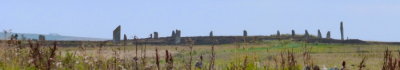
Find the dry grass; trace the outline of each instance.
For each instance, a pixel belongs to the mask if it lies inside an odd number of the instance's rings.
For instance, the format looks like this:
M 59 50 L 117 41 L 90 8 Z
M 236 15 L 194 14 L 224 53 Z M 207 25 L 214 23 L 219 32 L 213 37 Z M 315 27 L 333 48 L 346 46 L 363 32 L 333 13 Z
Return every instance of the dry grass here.
M 56 47 L 56 45 L 52 46 L 39 46 L 35 43 L 32 43 L 21 48 L 6 44 L 1 44 L 0 59 L 0 69 L 10 70 L 31 69 L 41 69 L 45 70 L 54 69 L 71 69 L 75 70 L 100 69 L 117 70 L 124 69 L 133 70 L 137 69 L 142 70 L 170 70 L 195 69 L 195 65 L 194 61 L 202 62 L 203 66 L 197 69 L 208 70 L 215 70 L 236 69 L 243 70 L 278 69 L 287 69 L 291 70 L 302 69 L 306 67 L 315 68 L 313 67 L 326 68 L 344 68 L 350 70 L 360 69 L 367 70 L 377 70 L 381 69 L 388 70 L 398 69 L 400 64 L 399 65 L 398 55 L 393 55 L 388 51 L 398 51 L 400 47 L 399 45 L 363 45 L 341 44 L 318 44 L 286 41 L 274 41 L 254 43 L 249 43 L 238 48 L 236 44 L 208 45 L 194 45 L 190 44 L 186 45 L 154 45 L 112 46 L 79 47 Z M 199 59 L 195 59 L 195 57 L 200 57 Z

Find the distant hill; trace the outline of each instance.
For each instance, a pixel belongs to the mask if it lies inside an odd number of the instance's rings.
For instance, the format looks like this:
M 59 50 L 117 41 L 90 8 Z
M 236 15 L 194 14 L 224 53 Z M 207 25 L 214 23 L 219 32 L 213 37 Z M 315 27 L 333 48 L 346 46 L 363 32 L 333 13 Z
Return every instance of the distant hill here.
M 22 39 L 24 37 L 27 39 L 35 39 L 37 40 L 39 35 L 45 35 L 46 40 L 64 40 L 73 41 L 71 40 L 76 41 L 103 41 L 108 39 L 97 38 L 83 37 L 67 36 L 65 36 L 57 34 L 40 34 L 24 33 L 11 33 L 14 34 L 18 34 L 18 39 Z M 4 33 L 0 33 L 0 39 L 3 40 L 5 39 L 5 35 Z M 11 34 L 7 34 L 7 35 L 9 38 Z

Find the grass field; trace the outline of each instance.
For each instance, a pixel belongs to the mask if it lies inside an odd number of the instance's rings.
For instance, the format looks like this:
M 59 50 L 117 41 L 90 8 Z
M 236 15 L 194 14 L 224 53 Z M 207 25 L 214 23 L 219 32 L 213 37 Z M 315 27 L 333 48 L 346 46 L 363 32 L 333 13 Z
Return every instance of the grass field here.
M 291 70 L 301 70 L 308 66 L 317 66 L 321 69 L 328 68 L 342 68 L 342 63 L 346 61 L 346 69 L 353 70 L 359 69 L 360 65 L 364 70 L 381 70 L 384 64 L 384 53 L 387 48 L 392 52 L 393 57 L 398 58 L 400 47 L 399 45 L 371 44 L 334 44 L 312 43 L 295 42 L 293 41 L 284 40 L 280 41 L 267 41 L 252 43 L 246 43 L 224 44 L 214 46 L 214 52 L 211 45 L 152 45 L 126 46 L 85 47 L 58 47 L 53 52 L 52 48 L 55 46 L 41 46 L 35 51 L 35 43 L 32 43 L 33 48 L 28 46 L 21 48 L 15 46 L 4 44 L 1 45 L 0 56 L 0 69 L 7 70 L 35 70 L 40 69 L 44 70 L 48 69 L 67 70 L 132 70 L 136 69 L 145 70 L 157 70 L 158 68 L 162 70 L 170 69 L 177 70 L 186 70 L 190 69 L 197 70 L 206 70 L 210 69 L 223 70 L 274 70 L 278 69 Z M 197 62 L 201 62 L 202 64 L 200 68 L 195 67 Z M 171 54 L 171 58 L 166 56 L 166 50 Z M 213 60 L 215 65 L 209 65 Z M 216 54 L 212 58 L 212 52 Z M 199 59 L 202 55 L 203 60 Z M 159 52 L 155 52 L 157 48 Z M 159 61 L 156 60 L 158 56 Z

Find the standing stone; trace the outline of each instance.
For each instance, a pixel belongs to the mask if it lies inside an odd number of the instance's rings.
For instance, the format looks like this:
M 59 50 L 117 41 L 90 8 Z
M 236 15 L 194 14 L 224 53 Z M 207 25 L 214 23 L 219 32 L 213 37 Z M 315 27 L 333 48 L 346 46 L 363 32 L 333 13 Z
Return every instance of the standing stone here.
M 18 40 L 18 34 L 12 34 L 11 36 L 11 40 Z
M 331 35 L 330 31 L 328 31 L 326 37 L 326 39 L 331 39 Z
M 247 37 L 247 31 L 245 29 L 243 32 L 243 36 L 246 37 Z
M 124 34 L 124 39 L 123 37 L 124 45 L 125 47 L 127 44 L 127 36 L 128 35 Z
M 121 38 L 121 26 L 119 25 L 113 32 L 113 43 L 119 43 Z
M 176 37 L 181 37 L 181 31 L 180 30 L 176 30 L 176 34 L 175 32 Z
M 159 38 L 158 33 L 159 32 L 154 32 L 153 36 L 154 34 L 153 38 L 154 36 L 154 39 L 158 39 Z
M 213 37 L 213 31 L 211 31 L 209 35 L 209 37 Z
M 278 38 L 280 38 L 280 31 L 278 29 L 276 36 Z
M 322 35 L 319 29 L 318 30 L 318 39 L 321 39 L 322 37 Z
M 39 35 L 39 41 L 45 41 L 46 40 L 44 35 Z
M 341 20 L 340 25 L 341 37 L 342 42 L 344 39 L 344 33 L 343 22 Z
M 152 39 L 153 38 L 153 34 L 148 35 L 150 36 L 149 39 Z
M 15 40 L 18 40 L 18 34 L 15 34 Z
M 18 34 L 15 34 L 14 39 L 17 40 L 18 40 L 18 36 L 19 38 Z
M 171 38 L 175 38 L 176 33 L 173 29 L 171 36 Z
M 308 30 L 305 30 L 304 38 L 307 40 L 309 39 L 309 35 Z
M 174 36 L 175 34 L 175 44 L 177 44 L 181 43 L 181 31 L 180 30 L 176 30 Z
M 294 38 L 296 34 L 295 35 L 295 30 L 292 30 L 292 36 L 291 34 L 292 38 Z

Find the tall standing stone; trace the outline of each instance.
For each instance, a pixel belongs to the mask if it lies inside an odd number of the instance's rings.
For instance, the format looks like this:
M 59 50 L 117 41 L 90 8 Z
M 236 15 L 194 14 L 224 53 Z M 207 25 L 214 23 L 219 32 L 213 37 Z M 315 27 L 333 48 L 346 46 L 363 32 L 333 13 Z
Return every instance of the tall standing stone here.
M 181 31 L 180 30 L 176 30 L 176 34 L 175 32 L 176 37 L 181 37 Z
M 296 34 L 295 35 L 295 30 L 292 30 L 292 36 L 291 34 L 292 38 L 294 38 Z
M 247 37 L 247 31 L 245 29 L 243 32 L 243 36 L 246 37 Z
M 341 36 L 341 40 L 344 40 L 344 33 L 343 22 L 341 20 L 340 25 Z
M 175 33 L 174 37 L 175 35 L 175 44 L 177 44 L 181 43 L 181 31 L 180 30 L 176 30 Z
M 46 40 L 44 35 L 39 35 L 39 41 L 45 41 Z
M 154 37 L 153 35 L 154 39 L 158 39 L 159 37 L 158 32 L 155 32 L 153 33 Z
M 326 37 L 326 39 L 331 39 L 331 35 L 330 31 L 328 31 Z
M 209 34 L 209 37 L 213 37 L 213 32 L 212 30 Z
M 304 38 L 307 40 L 309 39 L 309 35 L 308 30 L 305 30 Z
M 153 38 L 153 34 L 148 35 L 150 36 L 149 39 L 152 39 Z
M 125 47 L 127 44 L 127 35 L 125 33 L 124 36 L 123 40 L 124 42 L 123 43 Z
M 119 43 L 121 38 L 121 26 L 119 25 L 113 32 L 113 43 Z
M 322 37 L 322 35 L 320 30 L 318 28 L 318 36 L 317 36 L 320 40 Z
M 175 38 L 176 33 L 173 29 L 171 36 L 171 38 Z
M 278 38 L 280 38 L 280 31 L 278 29 L 276 36 Z

